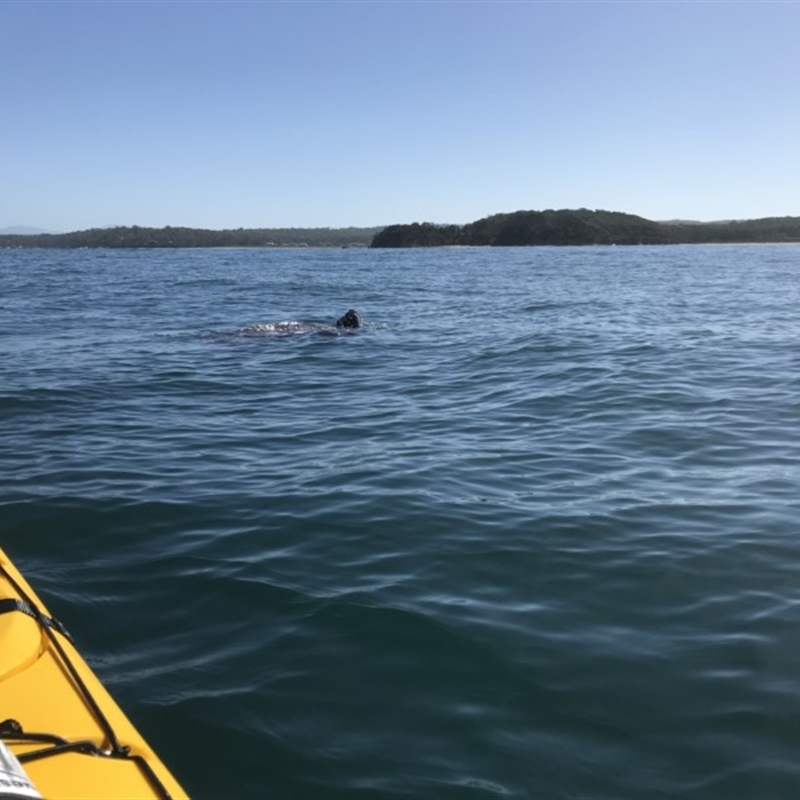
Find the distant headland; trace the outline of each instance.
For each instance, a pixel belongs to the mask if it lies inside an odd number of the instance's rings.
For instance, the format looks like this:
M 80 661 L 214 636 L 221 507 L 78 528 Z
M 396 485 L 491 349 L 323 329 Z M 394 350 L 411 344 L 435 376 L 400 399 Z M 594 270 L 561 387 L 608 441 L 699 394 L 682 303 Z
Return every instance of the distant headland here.
M 728 243 L 800 243 L 800 217 L 780 217 L 712 222 L 654 221 L 628 213 L 580 208 L 495 214 L 464 225 L 446 225 L 431 223 L 396 224 L 385 227 L 242 229 L 213 230 L 179 227 L 149 228 L 140 226 L 100 228 L 65 233 L 0 234 L 0 248 L 211 248 L 234 247 L 349 247 L 400 248 L 461 246 L 646 245 Z
M 722 243 L 775 243 L 800 242 L 800 217 L 782 217 L 705 223 L 680 221 L 656 222 L 634 215 L 612 211 L 581 209 L 526 211 L 493 215 L 465 225 L 437 225 L 429 223 L 389 226 L 375 235 L 371 247 L 492 246 L 595 245 L 643 245 Z

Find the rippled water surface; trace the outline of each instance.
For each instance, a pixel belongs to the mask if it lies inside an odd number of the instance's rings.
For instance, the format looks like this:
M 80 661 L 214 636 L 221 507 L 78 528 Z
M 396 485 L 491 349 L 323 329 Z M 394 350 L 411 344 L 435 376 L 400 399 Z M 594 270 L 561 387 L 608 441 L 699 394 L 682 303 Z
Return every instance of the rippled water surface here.
M 0 251 L 0 542 L 75 636 L 82 651 L 190 793 L 198 797 L 388 798 L 667 797 L 798 797 L 800 788 L 800 246 L 418 250 Z M 361 310 L 366 328 L 339 336 L 332 324 L 349 306 Z

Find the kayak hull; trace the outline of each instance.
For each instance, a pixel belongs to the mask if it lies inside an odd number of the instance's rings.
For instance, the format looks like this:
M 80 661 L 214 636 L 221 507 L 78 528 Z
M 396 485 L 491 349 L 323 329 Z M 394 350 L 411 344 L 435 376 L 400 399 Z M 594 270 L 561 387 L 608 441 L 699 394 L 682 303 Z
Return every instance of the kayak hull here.
M 111 696 L 57 623 L 51 622 L 51 615 L 33 589 L 0 548 L 0 601 L 10 606 L 14 600 L 22 608 L 0 613 L 0 722 L 0 732 L 5 745 L 14 753 L 39 794 L 51 800 L 62 798 L 81 798 L 85 800 L 123 798 L 186 798 L 186 793 Z M 32 734 L 49 734 L 53 740 L 30 740 Z M 9 734 L 18 727 L 21 731 Z

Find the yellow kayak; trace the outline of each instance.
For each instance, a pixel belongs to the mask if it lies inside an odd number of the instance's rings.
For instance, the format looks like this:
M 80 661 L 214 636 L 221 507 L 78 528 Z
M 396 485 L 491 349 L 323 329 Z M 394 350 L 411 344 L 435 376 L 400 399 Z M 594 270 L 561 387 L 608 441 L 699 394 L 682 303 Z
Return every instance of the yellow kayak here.
M 66 630 L 52 616 L 4 552 L 0 548 L 0 798 L 78 798 L 82 800 L 124 798 L 184 798 L 188 796 L 105 689 L 73 645 Z

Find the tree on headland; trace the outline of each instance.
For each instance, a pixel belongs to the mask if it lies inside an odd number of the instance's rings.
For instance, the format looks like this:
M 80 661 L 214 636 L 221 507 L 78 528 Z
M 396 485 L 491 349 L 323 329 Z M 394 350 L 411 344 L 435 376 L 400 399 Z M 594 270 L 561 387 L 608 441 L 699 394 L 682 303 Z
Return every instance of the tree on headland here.
M 376 235 L 372 242 L 372 247 L 424 247 L 451 246 L 465 243 L 463 229 L 460 225 L 438 225 L 426 222 L 407 225 L 395 225 L 385 228 Z

